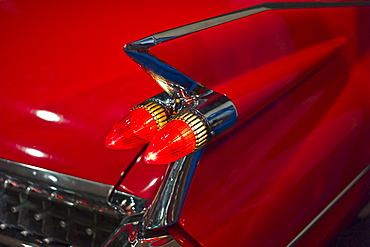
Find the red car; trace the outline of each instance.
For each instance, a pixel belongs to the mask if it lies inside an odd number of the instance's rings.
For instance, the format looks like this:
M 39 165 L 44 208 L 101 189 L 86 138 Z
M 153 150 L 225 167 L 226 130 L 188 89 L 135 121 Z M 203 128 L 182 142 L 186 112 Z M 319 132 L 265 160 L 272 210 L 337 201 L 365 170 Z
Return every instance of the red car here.
M 94 1 L 23 1 L 2 0 L 0 4 L 1 39 L 0 44 L 0 243 L 7 246 L 29 246 L 40 245 L 67 246 L 327 246 L 353 222 L 361 222 L 369 216 L 370 146 L 370 1 L 256 1 L 252 0 L 188 1 L 102 2 Z

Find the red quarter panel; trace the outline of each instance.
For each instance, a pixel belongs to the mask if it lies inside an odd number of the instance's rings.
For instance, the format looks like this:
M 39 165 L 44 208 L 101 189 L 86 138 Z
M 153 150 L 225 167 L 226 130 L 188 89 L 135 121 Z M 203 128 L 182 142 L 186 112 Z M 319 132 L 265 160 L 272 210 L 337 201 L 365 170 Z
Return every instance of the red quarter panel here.
M 204 246 L 285 246 L 317 216 L 369 163 L 370 85 L 370 62 L 369 7 L 352 8 L 347 7 L 316 9 L 271 11 L 258 14 L 157 46 L 152 50 L 156 55 L 204 85 L 226 94 L 234 101 L 239 112 L 243 113 L 238 126 L 223 137 L 208 145 L 197 169 L 181 215 L 181 226 Z M 351 191 L 358 202 L 364 203 L 364 196 L 357 191 L 367 187 L 360 186 Z M 293 78 L 299 79 L 287 92 L 275 95 Z M 347 213 L 348 207 L 337 209 L 341 217 Z M 323 244 L 321 237 L 309 243 Z M 262 97 L 266 97 L 266 102 L 255 104 Z M 343 229 L 340 224 L 330 230 Z

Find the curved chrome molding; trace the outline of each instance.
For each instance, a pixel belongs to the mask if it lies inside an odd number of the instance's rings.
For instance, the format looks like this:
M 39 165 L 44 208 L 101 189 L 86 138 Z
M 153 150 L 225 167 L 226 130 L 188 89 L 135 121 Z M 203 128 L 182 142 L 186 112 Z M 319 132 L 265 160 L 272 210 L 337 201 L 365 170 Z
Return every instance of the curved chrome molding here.
M 204 20 L 175 28 L 162 32 L 157 33 L 137 41 L 127 44 L 124 49 L 128 55 L 145 69 L 150 76 L 171 96 L 185 101 L 207 95 L 213 91 L 206 88 L 189 77 L 172 67 L 168 64 L 150 53 L 150 48 L 159 44 L 200 31 L 223 24 L 262 12 L 272 10 L 292 9 L 313 8 L 338 7 L 363 6 L 370 5 L 370 2 L 365 2 L 278 2 L 264 3 Z
M 209 95 L 205 97 L 198 101 L 198 105 L 192 108 L 195 110 L 206 119 L 208 125 L 211 132 L 211 139 L 218 136 L 236 124 L 238 115 L 236 108 L 232 101 L 227 97 L 218 93 L 214 92 Z
M 189 77 L 175 69 L 163 61 L 162 61 L 149 53 L 149 50 L 144 50 L 138 49 L 134 42 L 125 46 L 125 52 L 133 59 L 144 68 L 151 77 L 172 97 L 186 102 L 191 101 L 197 98 L 208 94 L 212 92 L 212 91 L 202 86 Z
M 148 37 L 142 39 L 138 41 L 130 43 L 141 49 L 147 49 L 158 44 L 165 42 L 190 34 L 210 28 L 219 25 L 259 13 L 266 11 L 273 10 L 293 9 L 314 8 L 339 7 L 364 6 L 370 5 L 370 1 L 356 2 L 352 1 L 346 2 L 331 1 L 333 2 L 270 2 L 256 5 L 222 15 L 200 21 L 189 24 L 165 31 L 154 34 Z
M 164 227 L 175 223 L 178 221 L 185 198 L 196 167 L 199 161 L 204 149 L 201 149 L 171 164 L 171 169 L 169 173 L 167 173 L 163 183 L 160 188 L 152 204 L 149 209 L 144 215 L 144 226 L 148 229 L 154 229 Z
M 338 195 L 317 215 L 297 236 L 287 245 L 289 247 L 294 246 L 321 218 L 339 201 L 356 183 L 370 170 L 370 165 L 369 165 L 355 177 Z

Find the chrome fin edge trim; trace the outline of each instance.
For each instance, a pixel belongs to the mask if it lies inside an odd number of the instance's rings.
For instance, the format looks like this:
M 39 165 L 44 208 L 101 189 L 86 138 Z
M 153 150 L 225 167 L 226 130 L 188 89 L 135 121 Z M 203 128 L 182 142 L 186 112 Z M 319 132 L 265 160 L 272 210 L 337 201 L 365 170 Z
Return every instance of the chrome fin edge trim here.
M 339 201 L 356 183 L 370 170 L 370 165 L 369 165 L 357 175 L 340 193 L 322 210 L 302 231 L 287 245 L 289 247 L 294 246 L 321 218 Z
M 365 1 L 363 2 L 272 2 L 260 4 L 249 7 L 214 17 L 185 25 L 176 28 L 153 34 L 151 36 L 132 43 L 133 44 L 145 44 L 148 48 L 152 46 L 178 38 L 186 35 L 200 31 L 236 20 L 259 13 L 266 11 L 273 10 L 295 9 L 314 8 L 339 7 L 364 6 L 370 5 L 370 1 Z
M 152 204 L 144 215 L 144 225 L 146 229 L 156 229 L 165 227 L 176 223 L 179 219 L 182 208 L 196 168 L 204 150 L 203 148 L 171 164 L 171 170 L 167 173 L 163 183 L 160 188 Z

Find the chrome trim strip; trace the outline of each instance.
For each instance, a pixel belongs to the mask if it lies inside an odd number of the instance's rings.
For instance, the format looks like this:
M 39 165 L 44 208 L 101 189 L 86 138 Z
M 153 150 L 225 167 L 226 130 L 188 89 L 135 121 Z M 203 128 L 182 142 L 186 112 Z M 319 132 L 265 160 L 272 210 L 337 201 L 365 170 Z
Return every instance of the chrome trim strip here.
M 155 229 L 167 226 L 175 223 L 178 221 L 193 175 L 204 149 L 201 149 L 196 152 L 192 153 L 185 157 L 171 164 L 172 166 L 170 172 L 167 173 L 163 183 L 160 188 L 152 204 L 144 215 L 144 225 L 146 229 Z
M 362 172 L 357 175 L 355 179 L 344 188 L 321 212 L 303 229 L 291 242 L 287 245 L 288 247 L 293 246 L 314 226 L 334 205 L 355 185 L 370 169 L 370 165 L 368 165 Z
M 213 91 L 206 88 L 186 75 L 172 67 L 168 64 L 150 53 L 150 48 L 159 44 L 187 35 L 249 16 L 271 10 L 295 9 L 312 8 L 339 7 L 364 6 L 370 5 L 369 1 L 365 2 L 274 2 L 261 4 L 235 11 L 222 15 L 200 21 L 165 31 L 157 33 L 126 45 L 124 49 L 127 54 L 147 71 L 157 82 L 168 94 L 175 98 L 188 100 L 186 99 L 207 95 Z
M 212 91 L 204 87 L 186 75 L 170 66 L 170 65 L 159 59 L 150 53 L 148 49 L 141 49 L 141 45 L 137 45 L 136 43 L 130 43 L 125 46 L 125 50 L 126 54 L 143 67 L 147 72 L 163 89 L 167 93 L 173 98 L 183 102 L 191 101 L 202 96 L 208 95 Z
M 138 41 L 137 40 L 138 44 L 145 44 L 148 48 L 164 42 L 165 42 L 190 34 L 210 28 L 219 25 L 259 13 L 266 11 L 273 10 L 293 9 L 314 8 L 336 7 L 340 7 L 363 6 L 370 5 L 370 1 L 364 2 L 351 2 L 273 2 L 265 3 L 261 4 L 235 11 L 222 15 L 200 21 L 165 31 L 153 34 L 153 35 Z M 154 38 L 152 42 L 149 42 L 150 38 Z
M 0 158 L 0 171 L 17 176 L 27 178 L 41 182 L 53 186 L 76 192 L 82 192 L 87 193 L 101 197 L 106 198 L 112 190 L 113 186 L 83 179 L 76 177 L 56 172 L 33 166 L 3 159 Z

